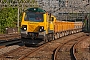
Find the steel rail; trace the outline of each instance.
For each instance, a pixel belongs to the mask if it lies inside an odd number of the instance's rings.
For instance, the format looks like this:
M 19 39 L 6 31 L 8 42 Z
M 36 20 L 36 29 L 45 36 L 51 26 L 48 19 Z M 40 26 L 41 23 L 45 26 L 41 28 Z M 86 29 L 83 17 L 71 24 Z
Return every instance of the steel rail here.
M 78 37 L 79 38 L 73 39 L 68 41 L 61 46 L 60 46 L 55 50 L 55 53 L 54 53 L 54 60 L 56 60 L 57 54 L 60 48 L 61 49 L 62 47 L 70 42 L 74 41 L 74 40 L 77 40 L 81 38 L 81 41 L 84 38 L 88 37 L 84 35 L 84 36 Z M 75 42 L 74 44 L 77 43 Z M 85 36 L 85 37 L 84 37 Z M 82 37 L 83 37 L 83 38 Z M 72 55 L 73 55 L 73 54 Z
M 77 51 L 76 52 L 77 49 L 76 48 L 79 43 L 86 40 L 86 39 L 90 38 L 90 37 L 85 36 L 88 37 L 79 41 L 73 45 L 73 55 L 75 59 L 76 60 L 77 60 L 77 58 L 75 54 Z

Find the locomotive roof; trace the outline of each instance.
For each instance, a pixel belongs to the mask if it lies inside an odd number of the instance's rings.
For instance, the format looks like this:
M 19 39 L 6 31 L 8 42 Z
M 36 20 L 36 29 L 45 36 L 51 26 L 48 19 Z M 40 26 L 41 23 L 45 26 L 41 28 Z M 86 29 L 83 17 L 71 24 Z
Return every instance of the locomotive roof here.
M 29 8 L 25 11 L 36 12 L 45 13 L 46 11 L 40 8 L 34 7 L 36 8 Z

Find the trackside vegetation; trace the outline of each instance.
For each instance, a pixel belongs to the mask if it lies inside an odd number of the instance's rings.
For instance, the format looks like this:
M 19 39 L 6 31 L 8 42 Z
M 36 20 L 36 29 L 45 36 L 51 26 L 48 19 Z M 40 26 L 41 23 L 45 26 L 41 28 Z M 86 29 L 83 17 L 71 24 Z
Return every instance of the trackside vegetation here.
M 13 28 L 11 27 L 16 27 L 17 25 L 16 24 L 17 20 L 17 16 L 18 12 L 17 13 L 18 9 L 16 8 L 12 8 L 8 7 L 10 8 L 4 8 L 0 10 L 0 33 L 5 33 L 5 28 L 8 27 Z

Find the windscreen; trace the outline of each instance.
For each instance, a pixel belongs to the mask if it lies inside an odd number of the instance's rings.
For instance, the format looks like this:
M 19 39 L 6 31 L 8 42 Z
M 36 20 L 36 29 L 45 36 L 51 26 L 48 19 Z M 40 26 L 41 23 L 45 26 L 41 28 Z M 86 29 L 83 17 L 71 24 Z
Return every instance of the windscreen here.
M 25 18 L 24 19 L 25 21 L 36 22 L 43 22 L 43 13 L 39 13 L 31 12 L 26 12 Z

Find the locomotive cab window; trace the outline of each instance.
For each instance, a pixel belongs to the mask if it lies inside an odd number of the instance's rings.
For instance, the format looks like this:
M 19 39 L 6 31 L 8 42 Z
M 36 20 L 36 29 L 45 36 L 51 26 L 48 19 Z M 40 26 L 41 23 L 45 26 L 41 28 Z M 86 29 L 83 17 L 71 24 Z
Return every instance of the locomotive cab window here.
M 43 22 L 43 13 L 38 13 L 30 12 L 26 12 L 24 20 L 26 21 L 35 22 Z
M 54 17 L 53 18 L 52 16 L 51 21 L 54 21 Z

